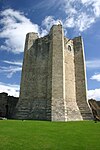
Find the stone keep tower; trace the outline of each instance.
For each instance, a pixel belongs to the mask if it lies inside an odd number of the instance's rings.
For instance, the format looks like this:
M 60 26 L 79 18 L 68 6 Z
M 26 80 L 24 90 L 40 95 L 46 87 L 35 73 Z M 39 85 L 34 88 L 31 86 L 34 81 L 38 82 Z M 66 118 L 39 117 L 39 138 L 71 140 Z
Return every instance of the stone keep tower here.
M 51 29 L 49 34 L 47 36 L 40 38 L 38 37 L 37 33 L 29 33 L 26 35 L 26 39 L 24 57 L 22 72 L 21 84 L 20 91 L 20 96 L 16 111 L 15 117 L 18 119 L 29 119 L 46 120 L 57 121 L 84 120 L 91 119 L 91 113 L 87 102 L 86 83 L 85 67 L 84 58 L 83 43 L 81 37 L 77 37 L 71 40 L 65 37 L 63 32 L 62 25 L 54 25 Z

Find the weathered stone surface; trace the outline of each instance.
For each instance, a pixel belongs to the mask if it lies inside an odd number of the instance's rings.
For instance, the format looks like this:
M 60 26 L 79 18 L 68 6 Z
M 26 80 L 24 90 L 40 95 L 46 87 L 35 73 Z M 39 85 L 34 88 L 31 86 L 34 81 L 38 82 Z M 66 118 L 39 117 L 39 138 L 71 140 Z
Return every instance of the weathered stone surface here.
M 100 121 L 100 101 L 97 101 L 93 99 L 89 99 L 89 104 L 92 110 L 93 116 L 94 116 L 94 120 L 96 120 Z
M 49 34 L 45 37 L 39 38 L 36 33 L 28 33 L 26 37 L 25 49 L 24 56 L 22 73 L 20 93 L 20 98 L 16 110 L 15 118 L 20 119 L 33 119 L 59 121 L 76 120 L 91 119 L 91 112 L 87 103 L 86 82 L 85 68 L 84 59 L 84 53 L 82 41 L 81 37 L 78 37 L 71 40 L 64 37 L 63 29 L 61 25 L 54 25 L 51 29 Z
M 86 76 L 85 61 L 84 50 L 82 37 L 77 37 L 73 39 L 74 47 L 74 55 L 75 71 L 75 78 L 76 94 L 76 102 L 80 111 L 81 115 L 84 120 L 91 119 L 92 117 L 91 113 L 87 100 L 87 87 Z
M 7 93 L 0 93 L 0 117 L 5 117 L 6 115 L 6 111 L 7 99 L 7 95 L 8 97 Z
M 12 118 L 13 116 L 13 114 L 15 110 L 16 105 L 18 101 L 18 98 L 12 96 L 8 96 L 8 94 L 6 93 L 0 93 L 0 117 Z

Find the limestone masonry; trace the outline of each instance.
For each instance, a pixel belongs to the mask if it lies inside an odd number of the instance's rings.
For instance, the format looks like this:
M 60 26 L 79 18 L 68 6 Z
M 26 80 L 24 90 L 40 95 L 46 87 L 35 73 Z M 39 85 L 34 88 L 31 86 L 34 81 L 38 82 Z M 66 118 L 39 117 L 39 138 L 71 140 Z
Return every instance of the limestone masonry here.
M 65 37 L 63 32 L 62 25 L 53 25 L 48 35 L 41 38 L 38 37 L 37 33 L 27 33 L 26 38 L 24 56 L 23 64 L 21 81 L 20 94 L 19 101 L 16 108 L 15 119 L 30 119 L 43 120 L 60 121 L 83 120 L 87 120 L 92 118 L 91 112 L 87 102 L 87 94 L 86 79 L 85 64 L 84 57 L 83 42 L 81 37 L 76 37 L 73 39 L 69 39 Z

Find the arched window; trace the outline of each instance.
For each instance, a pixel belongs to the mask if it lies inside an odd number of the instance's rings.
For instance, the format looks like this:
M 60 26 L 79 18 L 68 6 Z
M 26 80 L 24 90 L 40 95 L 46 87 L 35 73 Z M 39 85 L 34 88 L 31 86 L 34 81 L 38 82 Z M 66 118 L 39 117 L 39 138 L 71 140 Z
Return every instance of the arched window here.
M 68 50 L 71 51 L 71 47 L 72 46 L 68 45 Z

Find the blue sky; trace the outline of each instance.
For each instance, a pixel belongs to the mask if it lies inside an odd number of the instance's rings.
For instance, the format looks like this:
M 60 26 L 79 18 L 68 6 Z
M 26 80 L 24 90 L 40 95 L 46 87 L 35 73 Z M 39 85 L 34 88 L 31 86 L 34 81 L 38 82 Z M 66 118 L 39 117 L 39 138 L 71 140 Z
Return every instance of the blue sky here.
M 25 37 L 26 33 L 31 32 L 38 32 L 39 36 L 43 36 L 49 33 L 50 28 L 53 24 L 57 24 L 60 20 L 62 23 L 66 37 L 70 38 L 74 38 L 76 36 L 82 35 L 84 42 L 85 55 L 86 59 L 87 76 L 88 98 L 94 98 L 100 101 L 100 43 L 100 0 L 44 0 L 0 0 L 0 57 L 0 92 L 6 92 L 10 95 L 19 96 L 19 89 L 21 74 L 24 47 Z

